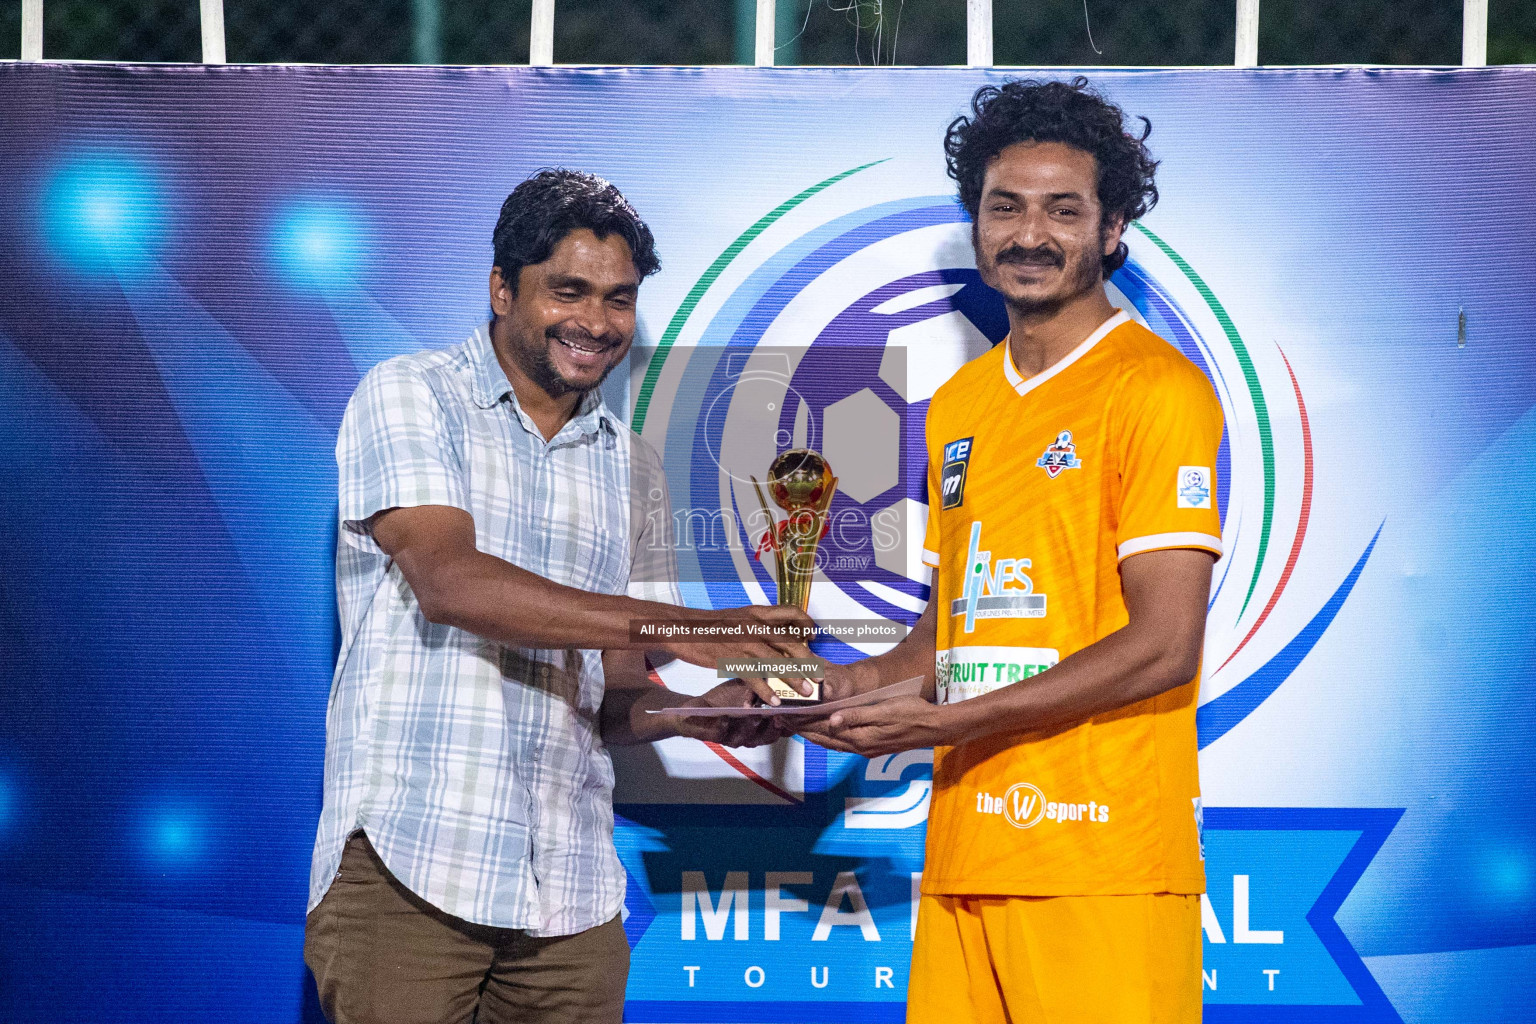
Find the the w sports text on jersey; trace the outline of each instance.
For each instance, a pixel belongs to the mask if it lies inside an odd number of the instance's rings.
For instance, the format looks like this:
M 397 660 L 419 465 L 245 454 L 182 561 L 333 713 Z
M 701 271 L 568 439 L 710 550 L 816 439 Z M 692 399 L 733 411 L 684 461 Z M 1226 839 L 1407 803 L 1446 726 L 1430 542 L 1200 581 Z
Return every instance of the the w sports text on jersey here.
M 1026 380 L 1017 373 L 1006 341 L 964 367 L 933 397 L 928 415 L 930 509 L 924 557 L 936 570 L 938 699 L 955 703 L 1009 685 L 1026 685 L 1060 661 L 1128 624 L 1118 568 L 1124 558 L 1160 548 L 1195 548 L 1222 553 L 1213 470 L 1222 433 L 1221 408 L 1205 376 L 1171 345 L 1119 312 L 1050 369 Z M 1199 796 L 1195 721 L 1198 678 L 1161 695 L 1054 733 L 997 735 L 937 752 L 923 892 L 937 895 L 1092 895 L 1201 892 L 1205 886 L 1194 807 Z M 965 438 L 964 503 L 950 504 L 944 481 L 958 457 L 950 439 Z

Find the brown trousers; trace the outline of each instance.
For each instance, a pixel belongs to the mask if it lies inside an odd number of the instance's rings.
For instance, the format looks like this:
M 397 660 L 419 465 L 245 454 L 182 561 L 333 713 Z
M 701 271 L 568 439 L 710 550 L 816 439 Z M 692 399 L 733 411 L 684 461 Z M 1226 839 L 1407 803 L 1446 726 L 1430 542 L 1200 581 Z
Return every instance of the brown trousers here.
M 617 1024 L 621 1022 L 630 951 L 619 919 L 571 936 L 538 939 L 522 931 L 477 925 L 449 915 L 420 899 L 389 873 L 363 833 L 357 832 L 347 841 L 337 878 L 306 921 L 305 960 L 315 975 L 322 1009 L 333 1024 Z

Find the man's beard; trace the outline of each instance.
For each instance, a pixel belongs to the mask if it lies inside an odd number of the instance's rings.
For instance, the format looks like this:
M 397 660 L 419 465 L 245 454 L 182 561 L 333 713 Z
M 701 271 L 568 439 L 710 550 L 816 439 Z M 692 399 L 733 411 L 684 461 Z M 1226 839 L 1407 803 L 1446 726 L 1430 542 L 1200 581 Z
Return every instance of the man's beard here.
M 1067 303 L 1100 284 L 1102 280 L 1102 262 L 1094 252 L 1086 254 L 1069 279 L 1067 293 L 1045 298 L 1020 298 L 1004 295 L 1005 303 L 1017 313 L 1031 317 L 1053 314 L 1063 308 Z M 1026 249 L 1017 245 L 1011 245 L 998 253 L 993 264 L 998 267 L 1008 264 L 1017 264 L 1065 268 L 1067 258 L 1058 251 L 1047 246 Z
M 550 343 L 558 344 L 561 337 L 576 343 L 591 346 L 601 344 L 600 340 L 583 331 L 551 326 L 545 333 L 544 346 L 516 344 L 510 346 L 514 358 L 524 373 L 552 398 L 559 398 L 572 393 L 583 395 L 600 387 L 617 364 L 610 364 L 590 388 L 575 384 L 560 374 L 553 362 L 549 348 Z

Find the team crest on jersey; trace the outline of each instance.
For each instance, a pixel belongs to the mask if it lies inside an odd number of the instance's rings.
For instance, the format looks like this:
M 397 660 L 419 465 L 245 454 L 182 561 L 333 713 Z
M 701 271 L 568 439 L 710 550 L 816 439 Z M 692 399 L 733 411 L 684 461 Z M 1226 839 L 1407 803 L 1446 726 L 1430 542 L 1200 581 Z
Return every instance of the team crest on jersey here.
M 949 509 L 959 507 L 963 502 L 963 493 L 973 441 L 972 436 L 947 443 L 944 447 L 944 458 L 941 470 L 941 509 Z
M 1049 446 L 1035 464 L 1044 469 L 1049 477 L 1055 479 L 1063 470 L 1080 467 L 1082 461 L 1076 453 L 1071 430 L 1065 430 L 1059 433 L 1055 442 Z

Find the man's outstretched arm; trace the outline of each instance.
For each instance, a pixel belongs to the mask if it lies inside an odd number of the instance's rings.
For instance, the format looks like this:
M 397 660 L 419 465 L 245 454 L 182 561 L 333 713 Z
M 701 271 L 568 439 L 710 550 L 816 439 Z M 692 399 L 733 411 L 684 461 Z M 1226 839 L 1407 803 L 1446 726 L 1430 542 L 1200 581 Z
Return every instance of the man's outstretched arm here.
M 1119 566 L 1129 623 L 1038 676 L 956 704 L 936 705 L 919 698 L 903 698 L 841 712 L 801 731 L 805 736 L 825 746 L 870 756 L 919 747 L 953 745 L 1000 733 L 1025 733 L 1071 726 L 1108 711 L 1150 698 L 1193 680 L 1199 668 L 1214 555 L 1201 550 L 1177 549 L 1147 552 L 1126 558 Z
M 373 537 L 385 554 L 396 561 L 429 622 L 454 626 L 506 646 L 553 649 L 570 648 L 617 650 L 653 649 L 699 665 L 713 666 L 718 658 L 809 658 L 811 653 L 802 641 L 780 638 L 744 639 L 725 642 L 677 641 L 634 641 L 629 630 L 632 619 L 693 625 L 702 623 L 741 620 L 772 625 L 794 625 L 809 629 L 812 621 L 798 609 L 774 606 L 708 611 L 643 601 L 625 596 L 590 593 L 553 582 L 476 548 L 473 517 L 463 509 L 438 505 L 386 509 L 367 521 Z

